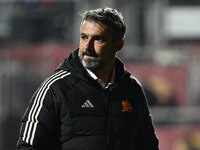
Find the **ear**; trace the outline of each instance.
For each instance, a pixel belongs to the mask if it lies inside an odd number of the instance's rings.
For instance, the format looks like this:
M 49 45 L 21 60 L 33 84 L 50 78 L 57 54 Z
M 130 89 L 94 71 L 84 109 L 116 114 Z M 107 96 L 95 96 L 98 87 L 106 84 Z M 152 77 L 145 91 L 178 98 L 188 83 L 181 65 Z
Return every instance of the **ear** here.
M 124 39 L 119 39 L 121 40 L 117 40 L 116 43 L 116 52 L 120 50 L 121 50 L 124 45 Z

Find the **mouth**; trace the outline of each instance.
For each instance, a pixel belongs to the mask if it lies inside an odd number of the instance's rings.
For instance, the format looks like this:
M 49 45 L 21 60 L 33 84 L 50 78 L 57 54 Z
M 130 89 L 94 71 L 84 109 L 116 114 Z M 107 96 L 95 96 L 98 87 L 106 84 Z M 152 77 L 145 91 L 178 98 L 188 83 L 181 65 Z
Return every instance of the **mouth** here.
M 88 51 L 83 51 L 82 53 L 82 57 L 91 58 L 97 58 L 98 56 L 96 53 Z
M 83 58 L 83 60 L 88 61 L 94 61 L 98 60 L 97 57 L 86 55 L 84 55 Z
M 87 51 L 83 51 L 82 56 L 83 59 L 88 60 L 96 60 L 98 57 L 99 56 L 95 53 Z

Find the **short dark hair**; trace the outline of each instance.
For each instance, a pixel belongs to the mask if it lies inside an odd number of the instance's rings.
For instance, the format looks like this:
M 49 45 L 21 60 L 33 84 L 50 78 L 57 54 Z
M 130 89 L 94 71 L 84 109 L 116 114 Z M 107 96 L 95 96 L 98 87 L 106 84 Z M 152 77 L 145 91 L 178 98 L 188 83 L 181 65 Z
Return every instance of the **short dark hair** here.
M 84 21 L 92 21 L 97 22 L 99 21 L 106 25 L 107 25 L 110 30 L 114 40 L 118 40 L 126 38 L 125 37 L 126 26 L 122 15 L 120 12 L 115 9 L 111 8 L 98 8 L 98 9 L 86 11 L 85 13 L 81 14 L 82 18 L 82 20 L 81 25 L 82 25 Z

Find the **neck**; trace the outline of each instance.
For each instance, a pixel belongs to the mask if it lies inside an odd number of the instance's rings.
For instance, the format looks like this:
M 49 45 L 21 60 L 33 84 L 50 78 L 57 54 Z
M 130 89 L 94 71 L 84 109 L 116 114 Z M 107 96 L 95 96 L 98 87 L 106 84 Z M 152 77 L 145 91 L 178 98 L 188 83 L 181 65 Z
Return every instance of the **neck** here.
M 111 78 L 112 77 L 113 65 L 112 66 L 105 68 L 107 69 L 101 70 L 92 70 L 95 75 L 105 83 L 105 85 L 107 85 Z

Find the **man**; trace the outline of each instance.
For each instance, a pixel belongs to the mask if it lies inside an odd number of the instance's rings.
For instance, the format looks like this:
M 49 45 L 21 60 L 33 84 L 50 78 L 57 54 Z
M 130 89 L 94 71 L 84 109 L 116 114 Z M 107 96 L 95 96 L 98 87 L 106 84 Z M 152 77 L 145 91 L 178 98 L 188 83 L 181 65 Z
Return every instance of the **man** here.
M 53 75 L 47 79 L 43 83 L 33 96 L 27 109 L 22 122 L 20 137 L 17 146 L 17 150 L 158 150 L 158 140 L 155 134 L 143 90 L 138 81 L 125 69 L 123 64 L 115 55 L 124 45 L 125 24 L 122 15 L 117 10 L 109 8 L 101 9 L 91 10 L 83 14 L 80 31 L 80 43 L 78 48 L 61 64 Z

